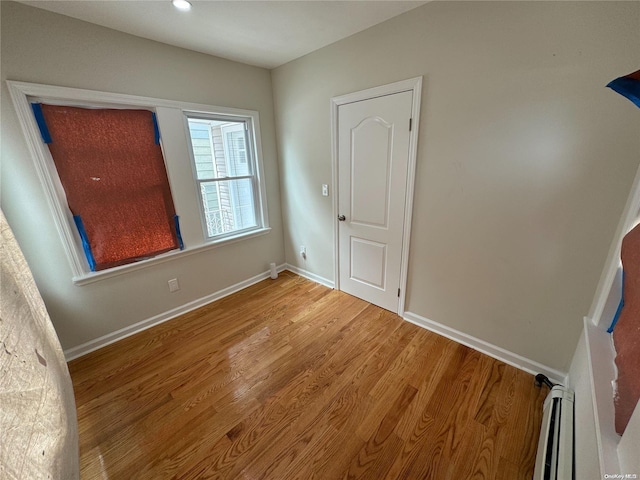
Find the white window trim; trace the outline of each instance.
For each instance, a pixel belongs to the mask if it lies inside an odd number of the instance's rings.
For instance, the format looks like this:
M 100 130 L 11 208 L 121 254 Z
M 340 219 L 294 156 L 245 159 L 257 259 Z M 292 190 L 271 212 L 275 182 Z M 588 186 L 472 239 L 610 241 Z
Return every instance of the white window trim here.
M 206 250 L 268 233 L 269 229 L 262 157 L 259 116 L 256 111 L 176 101 L 131 95 L 13 81 L 7 81 L 8 88 L 36 170 L 60 237 L 72 271 L 72 280 L 77 285 L 83 285 L 130 272 Z M 231 116 L 252 117 L 254 132 L 252 139 L 256 157 L 257 176 L 261 183 L 260 196 L 262 227 L 244 234 L 206 242 L 204 238 L 202 244 L 190 246 L 186 245 L 184 250 L 169 252 L 146 260 L 95 272 L 90 271 L 73 218 L 67 204 L 65 193 L 47 147 L 44 143 L 31 109 L 29 98 L 41 98 L 50 103 L 56 103 L 74 106 L 90 106 L 100 108 L 144 108 L 153 111 L 158 107 L 179 109 L 200 115 L 213 114 Z

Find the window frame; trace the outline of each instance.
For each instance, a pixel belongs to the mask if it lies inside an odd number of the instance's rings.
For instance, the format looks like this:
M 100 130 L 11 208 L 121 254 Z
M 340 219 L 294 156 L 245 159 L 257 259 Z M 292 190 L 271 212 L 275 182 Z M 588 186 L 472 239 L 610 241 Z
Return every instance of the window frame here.
M 207 243 L 214 243 L 224 241 L 225 239 L 241 237 L 263 229 L 266 224 L 266 193 L 261 156 L 257 153 L 258 149 L 255 141 L 256 131 L 257 112 L 241 115 L 220 114 L 213 111 L 205 112 L 183 110 L 184 117 L 185 135 L 187 139 L 189 154 L 201 219 L 203 237 Z M 231 176 L 202 180 L 198 178 L 195 155 L 190 132 L 189 119 L 208 121 L 225 121 L 244 124 L 244 128 L 247 152 L 247 161 L 250 173 L 249 175 Z M 221 182 L 241 179 L 250 179 L 252 188 L 254 213 L 256 220 L 256 226 L 215 235 L 209 237 L 205 210 L 201 192 L 201 184 L 211 182 L 221 183 Z M 222 140 L 226 158 L 228 154 L 228 147 L 223 126 L 222 131 Z
M 269 233 L 269 227 L 262 161 L 259 115 L 256 111 L 131 95 L 7 80 L 6 83 L 31 157 L 53 220 L 71 269 L 73 284 L 84 285 L 158 264 L 238 241 Z M 187 240 L 182 228 L 185 249 L 161 254 L 149 259 L 94 272 L 90 270 L 73 217 L 66 201 L 66 196 L 47 145 L 43 141 L 30 105 L 33 101 L 87 108 L 147 109 L 156 113 L 161 135 L 161 147 L 177 215 L 182 219 L 182 213 L 192 210 L 190 203 L 178 200 L 185 193 L 177 194 L 175 178 L 170 163 L 175 165 L 176 159 L 172 161 L 167 157 L 170 149 L 174 158 L 176 150 L 180 151 L 188 145 L 184 132 L 162 132 L 162 110 L 169 109 L 173 112 L 193 112 L 199 114 L 212 113 L 231 116 L 250 116 L 253 122 L 254 134 L 251 148 L 255 148 L 259 178 L 262 186 L 260 200 L 262 212 L 262 228 L 244 234 L 211 241 L 195 236 Z M 171 146 L 165 140 L 171 136 Z

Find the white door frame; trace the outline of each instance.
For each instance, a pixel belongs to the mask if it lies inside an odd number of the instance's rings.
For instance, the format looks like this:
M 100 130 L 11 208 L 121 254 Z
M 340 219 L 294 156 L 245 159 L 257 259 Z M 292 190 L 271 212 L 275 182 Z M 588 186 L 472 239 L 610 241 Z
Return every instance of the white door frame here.
M 408 268 L 408 259 L 411 229 L 417 150 L 422 84 L 422 76 L 331 98 L 332 169 L 332 180 L 334 188 L 333 203 L 334 262 L 334 281 L 335 289 L 340 290 L 339 267 L 338 204 L 338 110 L 341 105 L 388 95 L 409 91 L 413 92 L 411 117 L 412 121 L 409 143 L 407 181 L 401 261 L 400 282 L 400 292 L 397 315 L 403 316 L 405 303 Z

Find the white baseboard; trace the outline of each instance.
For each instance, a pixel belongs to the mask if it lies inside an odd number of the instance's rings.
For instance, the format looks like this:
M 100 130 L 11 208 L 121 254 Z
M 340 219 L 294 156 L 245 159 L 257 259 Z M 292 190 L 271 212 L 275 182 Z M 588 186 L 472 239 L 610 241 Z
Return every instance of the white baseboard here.
M 543 373 L 555 383 L 563 383 L 567 375 L 567 372 L 563 372 L 539 363 L 477 338 L 411 312 L 405 312 L 403 316 L 404 319 L 414 324 L 448 338 L 458 343 L 462 344 L 496 359 L 534 375 L 539 373 Z
M 305 278 L 333 289 L 335 285 L 334 281 L 325 278 L 308 271 L 292 265 L 288 263 L 284 264 L 284 269 L 288 270 Z
M 65 358 L 67 362 L 147 329 L 157 325 L 234 293 L 270 277 L 270 272 L 267 271 L 203 297 L 150 318 L 136 323 L 72 348 L 64 351 Z M 278 266 L 277 271 L 280 272 L 289 268 L 285 264 Z
M 196 309 L 248 287 L 265 279 L 269 278 L 271 272 L 267 271 L 213 293 L 152 317 L 64 351 L 66 360 L 70 361 L 113 343 Z M 555 382 L 563 383 L 567 374 L 538 363 L 469 335 L 410 312 L 405 312 L 403 319 L 488 355 L 515 367 L 533 374 L 543 373 Z M 295 266 L 286 263 L 278 266 L 277 271 L 288 270 L 310 280 L 334 289 L 334 282 L 325 278 Z

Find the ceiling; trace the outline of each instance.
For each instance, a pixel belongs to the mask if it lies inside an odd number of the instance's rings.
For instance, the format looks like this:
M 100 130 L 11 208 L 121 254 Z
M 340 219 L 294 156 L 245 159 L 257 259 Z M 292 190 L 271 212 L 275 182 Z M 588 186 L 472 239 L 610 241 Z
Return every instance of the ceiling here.
M 429 0 L 394 1 L 374 0 L 344 1 L 327 1 L 299 0 L 289 1 L 269 0 L 255 1 L 233 0 L 191 0 L 193 6 L 189 12 L 178 11 L 169 0 L 148 0 L 128 1 L 116 0 L 48 1 L 22 1 L 22 3 L 149 39 L 184 48 L 270 69 L 283 64 L 424 4 Z

